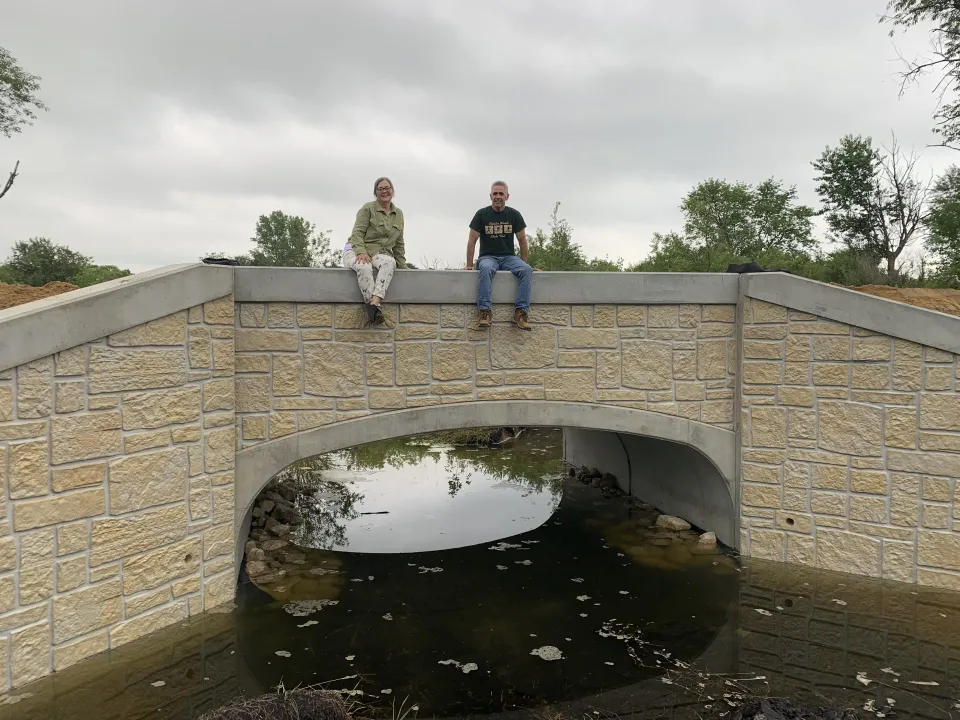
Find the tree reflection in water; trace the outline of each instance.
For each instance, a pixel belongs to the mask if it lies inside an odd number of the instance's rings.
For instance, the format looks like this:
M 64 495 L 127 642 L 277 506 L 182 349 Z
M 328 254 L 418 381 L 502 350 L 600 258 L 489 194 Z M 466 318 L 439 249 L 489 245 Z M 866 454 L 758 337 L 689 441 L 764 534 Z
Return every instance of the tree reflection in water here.
M 280 483 L 297 490 L 297 509 L 304 521 L 297 532 L 297 543 L 325 550 L 349 547 L 345 524 L 361 516 L 357 508 L 365 496 L 354 484 L 325 479 L 324 474 L 329 471 L 375 471 L 390 467 L 396 469 L 418 465 L 428 459 L 444 464 L 450 497 L 455 497 L 478 474 L 494 480 L 496 484 L 522 486 L 528 494 L 546 492 L 550 494 L 553 512 L 559 506 L 563 488 L 563 463 L 558 453 L 532 454 L 528 436 L 520 438 L 504 447 L 475 448 L 453 446 L 434 436 L 423 435 L 368 443 L 336 452 L 304 459 L 291 464 L 274 478 Z

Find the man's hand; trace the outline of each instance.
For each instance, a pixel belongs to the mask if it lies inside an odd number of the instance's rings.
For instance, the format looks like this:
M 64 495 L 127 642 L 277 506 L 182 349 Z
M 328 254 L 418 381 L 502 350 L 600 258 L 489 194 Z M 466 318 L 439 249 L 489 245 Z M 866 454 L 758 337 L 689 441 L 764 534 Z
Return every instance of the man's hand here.
M 472 264 L 467 264 L 465 268 L 467 270 L 472 270 L 474 269 L 474 265 Z
M 366 264 L 371 262 L 371 257 L 365 253 L 361 253 L 356 256 L 356 262 L 359 264 Z

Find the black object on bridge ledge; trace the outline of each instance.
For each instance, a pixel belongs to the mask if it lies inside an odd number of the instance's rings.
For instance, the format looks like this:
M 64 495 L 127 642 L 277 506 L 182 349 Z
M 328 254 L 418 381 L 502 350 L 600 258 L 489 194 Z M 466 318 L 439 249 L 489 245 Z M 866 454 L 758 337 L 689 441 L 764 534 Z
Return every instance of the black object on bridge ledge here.
M 740 274 L 749 273 L 776 272 L 781 272 L 789 274 L 793 274 L 789 270 L 776 268 L 765 269 L 758 263 L 754 261 L 749 261 L 751 262 L 736 264 L 729 264 L 726 270 L 727 273 L 736 273 Z
M 209 257 L 201 259 L 204 264 L 222 265 L 229 266 L 238 266 L 241 264 L 239 262 L 233 259 L 229 258 L 222 258 Z

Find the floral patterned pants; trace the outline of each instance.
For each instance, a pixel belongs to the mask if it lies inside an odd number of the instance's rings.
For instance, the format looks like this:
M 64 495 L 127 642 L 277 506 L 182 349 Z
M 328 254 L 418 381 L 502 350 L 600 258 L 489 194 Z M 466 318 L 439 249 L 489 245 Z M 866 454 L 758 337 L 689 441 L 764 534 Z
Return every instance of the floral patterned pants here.
M 356 272 L 358 279 L 358 284 L 365 303 L 369 303 L 373 296 L 384 298 L 396 268 L 396 261 L 392 256 L 382 253 L 373 255 L 370 263 L 357 263 L 356 254 L 352 249 L 343 253 L 343 266 Z

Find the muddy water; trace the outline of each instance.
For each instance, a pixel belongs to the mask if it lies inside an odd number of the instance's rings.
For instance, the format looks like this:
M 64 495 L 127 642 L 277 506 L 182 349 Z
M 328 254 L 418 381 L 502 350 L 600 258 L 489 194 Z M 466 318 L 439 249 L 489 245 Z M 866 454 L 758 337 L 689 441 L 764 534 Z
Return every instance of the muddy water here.
M 540 494 L 554 510 L 542 524 L 511 534 L 501 515 L 491 521 L 489 541 L 461 548 L 445 539 L 457 526 L 436 522 L 434 537 L 448 546 L 440 550 L 355 552 L 361 538 L 390 538 L 388 516 L 339 515 L 324 504 L 299 539 L 322 541 L 278 581 L 260 588 L 249 582 L 238 589 L 237 607 L 230 613 L 210 613 L 83 663 L 24 689 L 0 707 L 0 718 L 192 718 L 239 695 L 256 695 L 277 686 L 319 682 L 364 693 L 361 699 L 386 716 L 415 704 L 420 717 L 492 714 L 517 717 L 549 707 L 571 715 L 727 718 L 743 696 L 786 695 L 806 704 L 850 706 L 862 716 L 946 718 L 960 710 L 960 597 L 948 593 L 761 562 L 739 562 L 725 555 L 697 552 L 688 538 L 650 529 L 651 513 L 570 478 L 558 479 L 559 433 L 532 433 L 501 451 L 469 451 L 417 446 L 404 460 L 384 446 L 328 465 L 337 472 L 387 471 L 405 470 L 428 502 L 439 503 L 438 489 L 455 503 L 464 488 L 475 488 L 480 497 L 499 485 L 505 507 Z M 392 510 L 397 495 L 366 485 L 366 499 L 351 506 Z M 452 485 L 435 470 L 453 460 L 462 471 Z M 344 534 L 322 532 L 331 517 Z M 381 522 L 380 528 L 363 529 L 371 516 Z M 415 503 L 404 512 L 427 511 Z

